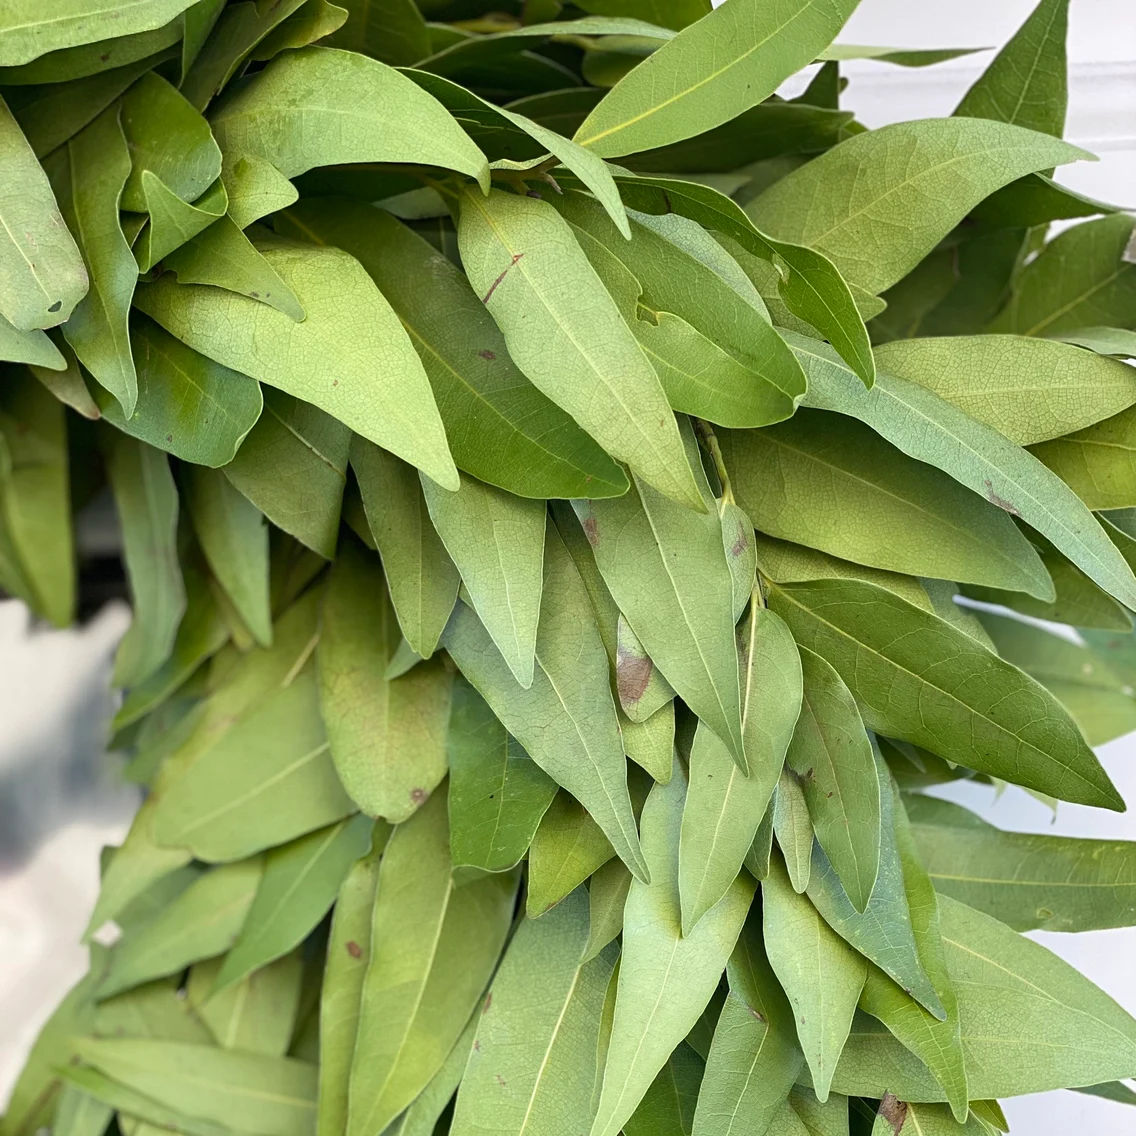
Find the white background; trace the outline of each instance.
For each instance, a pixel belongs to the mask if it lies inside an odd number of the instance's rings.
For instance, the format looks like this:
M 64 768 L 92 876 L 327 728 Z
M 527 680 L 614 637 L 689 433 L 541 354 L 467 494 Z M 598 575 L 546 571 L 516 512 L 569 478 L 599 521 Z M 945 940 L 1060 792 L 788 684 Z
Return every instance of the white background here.
M 108 658 L 128 619 L 122 606 L 107 609 L 82 632 L 30 631 L 25 611 L 16 603 L 2 603 L 0 617 L 0 803 L 42 819 L 44 831 L 0 836 L 0 1102 L 5 1101 L 29 1044 L 48 1012 L 86 966 L 78 938 L 96 894 L 98 848 L 122 839 L 138 793 L 119 783 L 98 745 L 111 707 L 106 690 Z M 1136 207 L 1136 0 L 1073 0 L 1070 22 L 1071 102 L 1067 138 L 1101 155 L 1102 161 L 1062 168 L 1057 177 L 1086 194 Z M 841 37 L 842 42 L 907 47 L 1001 45 L 1031 10 L 1033 0 L 864 0 Z M 844 65 L 852 82 L 843 101 L 869 125 L 948 113 L 991 56 L 986 54 L 916 71 L 863 62 Z M 1136 813 L 1119 816 L 1063 804 L 1053 824 L 1046 808 L 1013 789 L 996 804 L 989 790 L 969 784 L 954 796 L 1004 828 L 1136 840 Z M 1067 1091 L 1007 1102 L 1006 1111 L 1016 1134 L 1047 1136 L 1094 1132 L 1113 1134 L 1136 1132 L 1136 1110 Z M 1034 936 L 1082 970 L 1136 1014 L 1136 928 L 1074 935 L 1038 933 Z M 1129 737 L 1102 748 L 1101 757 L 1121 792 L 1136 807 L 1136 739 Z

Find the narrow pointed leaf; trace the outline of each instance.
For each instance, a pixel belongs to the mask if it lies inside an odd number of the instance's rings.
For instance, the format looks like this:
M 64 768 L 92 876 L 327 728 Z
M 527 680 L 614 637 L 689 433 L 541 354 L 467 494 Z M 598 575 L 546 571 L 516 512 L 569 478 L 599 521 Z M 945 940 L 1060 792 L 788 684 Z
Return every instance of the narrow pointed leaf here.
M 743 731 L 750 771 L 748 777 L 736 766 L 723 743 L 700 722 L 689 757 L 690 784 L 684 809 L 679 848 L 679 881 L 684 935 L 725 894 L 738 872 L 769 806 L 801 706 L 801 663 L 789 630 L 778 616 L 754 603 L 742 634 L 739 652 L 743 695 Z
M 450 711 L 451 675 L 438 658 L 392 680 L 385 675 L 401 635 L 377 558 L 346 533 L 341 541 L 324 604 L 321 638 L 316 653 L 322 716 L 327 729 L 331 758 L 348 793 L 364 813 L 398 823 L 407 819 L 435 790 L 446 773 L 446 729 Z M 357 712 L 363 705 L 369 709 L 363 716 Z
M 585 808 L 562 789 L 554 798 L 533 839 L 529 852 L 526 908 L 529 918 L 539 917 L 562 900 L 578 886 L 615 857 L 615 849 Z
M 489 979 L 508 930 L 516 885 L 515 874 L 491 875 L 456 889 L 452 877 L 445 796 L 438 794 L 390 837 L 380 868 L 371 954 L 363 986 L 350 1092 L 347 1131 L 352 1136 L 380 1131 L 395 1119 L 442 1066 Z
M 538 622 L 540 614 L 546 519 L 546 503 L 514 496 L 467 476 L 455 494 L 440 488 L 427 477 L 421 481 L 431 518 L 470 595 L 472 606 L 519 683 L 526 689 L 532 684 Z
M 452 858 L 455 866 L 469 866 L 492 872 L 509 870 L 524 856 L 556 792 L 556 785 L 506 732 L 480 695 L 465 681 L 456 682 L 447 743 L 450 777 L 448 793 Z
M 72 234 L 63 222 L 53 191 L 29 144 L 2 98 L 0 98 L 0 166 L 3 188 L 0 198 L 0 215 L 4 236 L 1 246 L 5 266 L 4 279 L 0 291 L 0 317 L 21 331 L 53 326 L 66 321 L 88 289 L 87 273 Z M 15 30 L 4 26 L 8 19 L 0 17 L 0 60 L 5 57 L 5 43 Z
M 810 884 L 815 836 L 805 797 L 798 777 L 786 767 L 781 771 L 775 794 L 771 803 L 772 829 L 785 862 L 790 882 L 795 893 L 803 894 Z
M 800 651 L 804 688 L 801 712 L 786 757 L 788 766 L 797 774 L 807 803 L 815 834 L 856 910 L 863 912 L 875 885 L 881 857 L 881 787 L 876 760 L 853 697 L 835 670 L 821 657 L 806 649 Z
M 1089 157 L 1084 150 L 1022 127 L 970 118 L 951 118 L 898 123 L 851 137 L 776 183 L 746 209 L 758 227 L 778 238 L 814 248 L 828 256 L 849 282 L 876 295 L 904 276 L 979 202 L 1004 184 L 1026 174 Z M 845 193 L 828 192 L 834 184 L 848 187 Z
M 456 1135 L 491 1132 L 507 1136 L 567 1131 L 569 1124 L 590 1116 L 601 1013 L 617 952 L 610 946 L 589 961 L 582 961 L 589 926 L 587 895 L 579 888 L 540 920 L 525 920 L 514 937 L 482 1007 L 473 1048 L 458 1095 L 451 1130 Z
M 822 1102 L 827 1099 L 834 1072 L 850 1028 L 855 1008 L 866 978 L 867 963 L 830 929 L 807 898 L 795 893 L 783 868 L 775 858 L 763 886 L 764 937 L 770 963 L 791 1002 L 801 1047 L 812 1075 L 814 1089 Z
M 667 43 L 624 78 L 592 112 L 576 133 L 575 140 L 604 157 L 615 157 L 672 143 L 720 125 L 770 96 L 784 79 L 814 59 L 834 38 L 856 5 L 848 0 L 764 5 L 748 0 L 738 0 L 702 18 Z
M 1053 587 L 1034 549 L 1004 512 L 983 501 L 944 473 L 904 455 L 861 422 L 804 409 L 786 423 L 752 432 L 722 432 L 723 453 L 740 502 L 763 533 L 819 548 L 833 556 L 907 574 L 988 584 L 994 580 L 1013 581 L 1008 587 L 1046 598 Z
M 474 612 L 459 602 L 442 641 L 464 675 L 482 695 L 503 724 L 542 769 L 583 804 L 631 870 L 639 877 L 647 876 L 626 784 L 626 762 L 607 676 L 605 652 L 594 623 L 587 594 L 558 534 L 550 530 L 547 535 L 544 571 L 545 589 L 537 640 L 533 685 L 527 690 L 519 685 Z
M 1136 607 L 1136 578 L 1106 534 L 1075 494 L 1038 461 L 993 430 L 923 388 L 883 373 L 869 392 L 825 346 L 787 333 L 810 377 L 806 404 L 859 418 L 908 455 L 942 470 L 970 489 L 1033 526 L 1106 591 L 1129 606 Z
M 484 198 L 467 190 L 462 196 L 458 243 L 470 282 L 503 332 L 511 356 L 534 384 L 565 410 L 614 457 L 629 464 L 634 471 L 660 491 L 697 509 L 702 507 L 666 397 L 654 373 L 608 293 L 577 244 L 566 221 L 546 203 L 497 191 Z
M 633 882 L 627 903 L 614 1020 L 597 1113 L 591 1129 L 593 1136 L 612 1136 L 627 1122 L 671 1053 L 696 1022 L 714 990 L 740 932 L 753 895 L 753 883 L 738 877 L 725 895 L 688 936 L 682 937 L 678 882 L 678 840 L 687 785 L 685 771 L 678 765 L 668 785 L 653 787 L 643 811 L 644 848 L 651 874 L 651 883 Z

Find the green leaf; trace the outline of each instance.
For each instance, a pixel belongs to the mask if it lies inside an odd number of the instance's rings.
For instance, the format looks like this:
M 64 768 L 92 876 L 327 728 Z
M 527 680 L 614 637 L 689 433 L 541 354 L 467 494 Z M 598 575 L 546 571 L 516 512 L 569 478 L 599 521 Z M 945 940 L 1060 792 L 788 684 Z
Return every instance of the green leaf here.
M 309 47 L 282 53 L 223 104 L 210 120 L 220 148 L 231 158 L 254 157 L 269 161 L 288 179 L 318 166 L 355 162 L 406 162 L 438 166 L 469 175 L 488 190 L 489 172 L 487 160 L 440 104 L 406 77 L 384 64 L 362 55 L 330 48 Z M 380 119 L 367 109 L 379 105 L 386 108 Z
M 820 581 L 772 588 L 770 605 L 786 620 L 799 643 L 827 659 L 853 691 L 868 728 L 921 745 L 947 759 L 1061 798 L 1117 810 L 1123 801 L 1059 702 L 1028 675 L 998 658 L 965 633 L 870 583 Z
M 1040 0 L 1036 8 L 963 97 L 955 111 L 956 115 L 989 119 L 1010 123 L 1061 137 L 1064 131 L 1067 101 L 1066 35 L 1069 0 Z
M 587 942 L 583 956 L 585 962 L 594 958 L 621 934 L 627 897 L 633 878 L 623 862 L 614 857 L 597 870 L 588 881 L 589 915 L 589 929 Z
M 532 140 L 538 153 L 519 163 L 507 160 L 494 162 L 494 169 L 515 169 L 523 176 L 525 171 L 544 165 L 544 154 L 552 154 L 563 167 L 575 174 L 605 209 L 623 237 L 629 239 L 631 235 L 627 216 L 611 171 L 603 159 L 559 134 L 515 112 L 488 102 L 441 76 L 422 71 L 409 73 L 412 79 L 441 102 L 457 118 L 479 122 L 487 130 L 511 128 Z M 525 28 L 524 33 L 532 34 L 536 29 Z
M 849 1103 L 846 1097 L 831 1092 L 828 1099 L 823 1105 L 810 1090 L 802 1086 L 794 1086 L 790 1093 L 789 1105 L 804 1128 L 803 1136 L 849 1136 Z
M 186 610 L 179 627 L 170 658 L 144 682 L 132 688 L 127 694 L 113 720 L 114 729 L 120 730 L 138 721 L 157 707 L 162 706 L 194 673 L 202 663 L 221 649 L 229 639 L 229 632 L 217 607 L 208 575 L 199 564 L 192 561 L 183 566 L 186 595 Z
M 0 367 L 4 382 L 0 390 L 0 523 L 14 571 L 27 582 L 19 591 L 36 613 L 62 628 L 72 621 L 76 600 L 76 567 L 71 512 L 68 440 L 64 407 L 22 367 Z
M 52 1131 L 60 1136 L 103 1136 L 114 1114 L 114 1108 L 85 1093 L 73 1084 L 67 1083 L 60 1094 Z
M 1128 1074 L 1136 1061 L 1136 1022 L 1110 998 L 1061 959 L 989 917 L 941 895 L 940 910 L 947 968 L 957 992 L 970 1095 L 978 1100 L 1091 1084 Z M 909 1101 L 940 1101 L 945 1095 L 924 1066 L 880 1025 L 866 1018 L 853 1030 L 832 1085 L 838 1090 L 880 1098 L 888 1090 Z
M 380 867 L 371 954 L 363 987 L 351 1081 L 347 1133 L 352 1134 L 381 1132 L 414 1098 L 441 1066 L 461 1033 L 496 964 L 509 927 L 517 881 L 515 874 L 493 874 L 455 889 L 452 875 L 445 796 L 439 793 L 391 835 Z
M 270 388 L 263 391 L 264 410 L 234 458 L 223 469 L 228 478 L 270 521 L 328 560 L 334 556 L 352 435 L 350 429 L 332 416 L 303 401 Z
M 430 34 L 421 12 L 413 0 L 382 0 L 377 4 L 363 0 L 345 0 L 348 17 L 345 26 L 327 39 L 328 46 L 361 53 L 393 66 L 409 66 L 431 54 Z
M 1110 327 L 1086 327 L 1063 333 L 1057 336 L 1059 340 L 1080 346 L 1103 355 L 1129 359 L 1136 357 L 1136 332 Z
M 257 642 L 264 647 L 272 644 L 272 625 L 269 597 L 269 560 L 268 531 L 263 514 L 242 495 L 222 473 L 199 466 L 186 469 L 183 485 L 187 505 L 199 542 L 213 574 Z
M 1048 599 L 1053 587 L 1034 549 L 1005 512 L 982 500 L 942 472 L 905 455 L 865 425 L 847 417 L 802 410 L 789 421 L 759 431 L 721 432 L 723 453 L 739 502 L 763 533 L 819 548 L 831 555 L 890 571 L 1006 587 Z
M 513 939 L 483 1005 L 472 1052 L 459 1090 L 451 1130 L 457 1136 L 473 1133 L 519 1134 L 561 1131 L 568 1122 L 583 1125 L 593 1110 L 592 1093 L 602 1008 L 618 951 L 611 946 L 586 962 L 582 957 L 588 936 L 588 899 L 583 889 L 577 889 L 542 919 L 524 919 Z
M 894 786 L 888 788 L 895 810 L 895 837 L 903 867 L 903 876 L 920 962 L 932 985 L 940 1010 L 935 1014 L 918 1004 L 908 989 L 871 966 L 859 1006 L 882 1022 L 913 1053 L 924 1061 L 942 1086 L 956 1119 L 965 1120 L 968 1109 L 968 1086 L 957 998 L 946 964 L 937 899 L 932 883 L 919 859 L 905 811 Z
M 845 1043 L 867 972 L 866 962 L 825 923 L 807 898 L 797 894 L 779 860 L 774 858 L 762 887 L 765 948 L 772 968 L 785 990 L 793 1010 L 800 1046 L 810 1071 L 817 1098 L 826 1102 L 836 1066 Z
M 331 209 L 328 202 L 313 201 L 289 210 L 278 222 L 284 232 L 314 240 L 327 240 L 357 257 L 396 312 L 420 355 L 435 395 L 455 461 L 460 469 L 519 496 L 539 498 L 618 495 L 626 490 L 627 478 L 617 464 L 559 408 L 526 379 L 509 357 L 504 338 L 462 272 L 418 234 L 387 212 L 359 202 L 336 199 Z
M 345 1132 L 347 1121 L 350 1070 L 353 1058 L 364 978 L 371 954 L 373 909 L 378 885 L 379 869 L 385 838 L 381 838 L 374 849 L 351 866 L 340 887 L 333 911 L 320 999 L 319 1023 L 320 1057 L 317 1133 L 322 1136 Z
M 68 362 L 54 342 L 40 329 L 18 330 L 0 315 L 0 359 L 17 363 L 26 363 L 50 372 L 65 372 L 68 368 Z M 46 375 L 41 381 L 47 382 Z
M 29 61 L 48 52 L 92 42 L 107 28 L 106 19 L 113 19 L 116 35 L 125 36 L 157 28 L 169 22 L 190 6 L 193 0 L 143 0 L 125 10 L 109 0 L 70 0 L 63 11 L 47 9 L 31 0 L 16 0 L 6 7 L 0 20 L 0 66 L 15 66 Z
M 218 675 L 209 698 L 202 703 L 200 713 L 194 715 L 189 736 L 180 742 L 158 771 L 149 794 L 136 815 L 126 839 L 103 874 L 102 886 L 87 933 L 96 931 L 109 919 L 118 918 L 124 909 L 155 881 L 160 880 L 188 864 L 193 857 L 187 849 L 163 848 L 158 844 L 156 820 L 163 795 L 204 755 L 217 744 L 224 745 L 231 731 L 238 728 L 294 678 L 315 646 L 318 592 L 311 592 L 302 600 L 292 605 L 276 622 L 272 649 L 254 649 L 236 662 L 229 656 L 231 668 Z M 301 834 L 296 831 L 280 839 Z
M 717 230 L 739 246 L 743 256 L 747 253 L 773 265 L 777 272 L 779 297 L 794 315 L 817 328 L 870 386 L 876 371 L 866 329 L 848 285 L 829 259 L 814 249 L 773 239 L 759 230 L 736 203 L 711 187 L 680 180 L 642 177 L 616 177 L 627 206 L 652 215 L 675 213 L 699 223 L 708 230 Z
M 627 900 L 614 1020 L 597 1113 L 591 1129 L 593 1136 L 612 1136 L 628 1121 L 672 1051 L 692 1028 L 713 993 L 740 931 L 753 895 L 753 883 L 739 876 L 723 897 L 685 938 L 681 933 L 678 849 L 687 778 L 678 762 L 669 784 L 652 788 L 644 808 L 642 822 L 644 850 L 651 876 L 650 883 L 634 880 Z
M 1125 1104 L 1136 1104 L 1136 1093 L 1126 1085 L 1119 1081 L 1115 1081 L 1095 1086 L 1078 1087 L 1076 1091 Z
M 727 173 L 749 164 L 785 155 L 824 149 L 838 141 L 841 129 L 854 119 L 852 112 L 780 101 L 766 101 L 713 129 L 680 142 L 626 157 L 622 163 L 636 172 L 668 174 L 720 172 Z
M 768 98 L 786 78 L 813 60 L 834 38 L 856 5 L 850 2 L 761 5 L 752 0 L 736 2 L 697 21 L 623 78 L 590 114 L 574 136 L 577 142 L 608 158 L 650 149 L 691 137 L 726 122 Z
M 680 1042 L 657 1075 L 634 1113 L 624 1125 L 624 1136 L 691 1136 L 694 1116 L 704 1072 L 704 1060 L 687 1042 Z
M 787 346 L 770 324 L 761 299 L 737 265 L 705 231 L 684 217 L 635 218 L 632 240 L 624 241 L 610 220 L 580 194 L 569 194 L 556 206 L 584 232 L 576 237 L 613 296 L 660 380 L 673 408 L 725 424 L 743 427 L 764 425 L 790 416 L 805 388 L 803 373 Z M 614 258 L 622 270 L 609 262 Z
M 99 997 L 105 998 L 156 978 L 179 973 L 192 963 L 224 953 L 235 939 L 244 923 L 262 877 L 263 863 L 259 857 L 212 869 L 202 876 L 152 920 L 136 930 L 125 935 L 112 951 L 107 971 L 98 988 Z
M 148 171 L 183 202 L 194 202 L 213 184 L 221 173 L 221 154 L 207 123 L 180 92 L 154 72 L 149 72 L 131 88 L 122 102 L 122 125 L 132 158 L 132 168 L 122 191 L 122 208 L 136 212 L 149 212 L 143 184 L 143 171 Z
M 256 157 L 233 157 L 231 155 L 223 158 L 222 177 L 228 201 L 228 215 L 239 228 L 245 229 L 253 222 L 268 214 L 284 209 L 296 202 L 299 192 L 268 160 Z
M 823 850 L 818 845 L 813 851 L 808 890 L 809 898 L 831 928 L 940 1020 L 946 1014 L 943 997 L 930 979 L 921 953 L 909 891 L 915 888 L 914 876 L 909 882 L 897 836 L 901 821 L 890 789 L 888 769 L 882 759 L 876 757 L 881 788 L 881 836 L 879 873 L 867 906 L 862 912 L 857 910 L 849 898 Z
M 140 271 L 147 272 L 159 264 L 165 256 L 191 240 L 223 216 L 227 207 L 227 194 L 222 181 L 218 179 L 192 204 L 185 202 L 156 175 L 150 169 L 143 169 L 141 176 L 142 191 L 149 220 L 136 240 L 134 256 Z
M 575 418 L 612 456 L 631 465 L 632 469 L 662 492 L 695 508 L 703 508 L 661 385 L 607 292 L 574 238 L 567 222 L 545 202 L 496 191 L 484 199 L 468 190 L 462 194 L 458 235 L 463 263 L 473 287 L 503 332 L 510 354 L 535 385 Z
M 538 631 L 533 685 L 527 690 L 519 685 L 474 612 L 459 602 L 442 641 L 464 675 L 483 696 L 502 723 L 544 771 L 583 804 L 629 868 L 641 879 L 646 873 L 626 784 L 626 763 L 610 689 L 604 649 L 592 617 L 589 600 L 578 573 L 557 532 L 547 532 L 544 571 L 545 589 Z
M 483 699 L 467 682 L 460 680 L 455 685 L 447 745 L 450 772 L 449 793 L 450 837 L 453 862 L 457 866 L 469 866 L 492 872 L 509 870 L 523 858 L 556 792 L 556 785 L 531 759 L 497 719 Z
M 1136 700 L 1128 683 L 1108 666 L 1107 659 L 1040 628 L 1001 616 L 983 613 L 981 618 L 1000 655 L 1042 684 L 1060 701 L 1078 725 L 1090 745 L 1099 745 L 1136 730 Z
M 162 268 L 176 274 L 180 284 L 205 284 L 225 289 L 266 303 L 297 321 L 305 318 L 305 312 L 292 292 L 248 238 L 229 217 L 221 217 L 177 249 L 162 258 Z
M 429 517 L 418 472 L 400 459 L 357 436 L 351 443 L 351 464 L 360 488 L 368 528 L 381 556 L 387 584 L 403 635 L 416 653 L 426 659 L 433 654 L 457 597 L 461 579 Z
M 988 331 L 1051 336 L 1088 326 L 1104 326 L 1126 329 L 1136 327 L 1132 304 L 1136 293 L 1136 266 L 1123 258 L 1135 225 L 1132 216 L 1120 214 L 1076 225 L 1055 237 L 1019 274 L 1010 302 L 990 325 Z
M 1072 491 L 1035 459 L 994 431 L 925 389 L 884 373 L 869 392 L 826 347 L 787 333 L 810 378 L 806 404 L 859 418 L 910 456 L 943 470 L 967 487 L 1032 525 L 1102 588 L 1131 607 L 1136 607 L 1136 579 L 1111 541 Z
M 1068 485 L 1089 508 L 1106 510 L 1127 508 L 1136 505 L 1136 490 L 1133 486 L 1133 472 L 1136 467 L 1136 410 L 1130 407 L 1114 416 L 1062 437 L 1031 447 L 1031 452 Z M 1131 370 L 1126 363 L 1118 363 L 1127 370 Z
M 739 994 L 731 992 L 726 999 L 714 1033 L 695 1113 L 693 1131 L 698 1136 L 734 1136 L 738 1133 L 765 1133 L 783 1104 L 802 1064 L 802 1056 L 793 1042 L 757 1014 Z
M 878 365 L 889 373 L 926 387 L 978 420 L 988 424 L 1019 445 L 1026 446 L 1067 435 L 1115 415 L 1136 403 L 1136 376 L 1130 368 L 1101 356 L 1051 341 L 1004 335 L 984 335 L 901 340 L 876 349 Z
M 68 344 L 98 382 L 115 396 L 128 418 L 133 412 L 137 398 L 137 380 L 130 348 L 128 319 L 138 268 L 119 224 L 119 202 L 125 180 L 130 172 L 130 157 L 119 121 L 119 108 L 112 105 L 53 155 L 47 164 L 67 225 L 76 235 L 90 274 L 91 288 L 76 307 L 63 329 Z
M 533 683 L 538 620 L 540 615 L 547 507 L 543 501 L 517 497 L 472 478 L 463 478 L 457 492 L 451 493 L 424 476 L 422 486 L 431 520 L 462 578 L 471 604 L 517 681 L 527 690 Z
M 800 779 L 815 835 L 857 912 L 864 912 L 875 885 L 881 857 L 881 788 L 876 760 L 854 700 L 838 673 L 822 658 L 807 649 L 800 652 L 804 689 L 801 711 L 786 756 L 787 765 Z
M 748 777 L 738 768 L 724 744 L 700 721 L 689 757 L 690 782 L 682 820 L 679 849 L 679 882 L 684 936 L 722 898 L 737 875 L 769 805 L 780 774 L 801 705 L 801 663 L 790 632 L 779 617 L 754 602 L 739 644 L 739 662 L 743 695 L 743 733 L 750 771 Z
M 159 1103 L 220 1124 L 242 1124 L 249 1130 L 256 1128 L 267 1136 L 300 1136 L 309 1131 L 315 1116 L 316 1068 L 302 1061 L 198 1045 L 149 1039 L 106 1039 L 86 1038 L 76 1044 L 81 1058 L 127 1087 L 154 1098 Z
M 573 502 L 603 577 L 630 626 L 671 686 L 723 741 L 740 768 L 746 768 L 734 634 L 732 581 L 724 550 L 720 517 L 712 508 L 701 514 L 677 504 L 637 479 L 634 488 L 625 497 L 603 501 Z M 696 445 L 688 434 L 690 458 L 697 462 Z M 704 508 L 712 501 L 703 477 Z
M 828 256 L 849 282 L 876 295 L 906 275 L 976 204 L 1003 185 L 1025 174 L 1089 157 L 1085 151 L 1021 127 L 977 119 L 957 118 L 898 123 L 855 135 L 777 182 L 746 208 L 756 225 L 779 239 L 812 247 Z M 846 192 L 832 193 L 832 186 L 847 187 Z
M 323 39 L 342 27 L 348 17 L 346 9 L 325 0 L 308 0 L 263 38 L 249 55 L 253 61 L 267 61 L 284 51 L 305 47 Z
M 263 401 L 258 383 L 195 352 L 147 318 L 136 312 L 131 320 L 130 338 L 137 381 L 137 400 L 133 416 L 126 418 L 116 398 L 104 389 L 96 389 L 93 396 L 102 415 L 118 429 L 186 461 L 215 468 L 230 462 L 262 413 Z
M 1082 839 L 1001 831 L 959 805 L 915 795 L 906 802 L 913 835 L 930 878 L 939 892 L 999 919 L 1016 930 L 1083 931 L 1136 924 L 1136 843 Z
M 452 677 L 440 658 L 416 667 L 397 679 L 389 680 L 385 674 L 401 636 L 377 558 L 344 533 L 324 601 L 320 641 L 316 651 L 321 711 L 328 734 L 331 756 L 345 789 L 363 812 L 398 824 L 414 813 L 442 781 L 446 771 L 446 729 L 450 711 Z M 356 712 L 366 705 L 366 715 Z
M 253 973 L 242 981 L 215 995 L 210 993 L 225 959 L 217 958 L 198 963 L 191 970 L 185 993 L 185 1005 L 205 1023 L 216 1042 L 224 1048 L 256 1052 L 278 1057 L 285 1057 L 290 1045 L 300 1000 L 303 965 L 299 952 L 294 952 Z
M 973 1114 L 963 1123 L 953 1118 L 949 1109 L 940 1105 L 904 1102 L 887 1092 L 881 1102 L 872 1131 L 873 1136 L 988 1136 L 997 1131 Z
M 3 171 L 3 193 L 0 197 L 0 212 L 4 233 L 2 248 L 6 267 L 0 295 L 0 317 L 21 331 L 52 326 L 66 321 L 88 289 L 87 273 L 70 230 L 63 224 L 53 191 L 31 148 L 4 101 L 0 97 L 0 167 Z M 0 58 L 4 58 L 4 27 L 0 24 Z
M 356 260 L 338 250 L 275 244 L 262 250 L 266 260 L 297 296 L 308 316 L 302 324 L 256 300 L 205 285 L 178 285 L 167 275 L 139 290 L 136 304 L 181 341 L 220 363 L 312 403 L 363 436 L 422 468 L 444 487 L 457 488 L 458 481 L 432 393 L 419 359 L 393 312 Z
M 711 11 L 711 0 L 584 0 L 576 6 L 587 12 L 613 17 L 632 17 L 666 28 L 680 29 L 700 19 Z
M 166 454 L 121 435 L 108 438 L 107 470 L 123 535 L 124 556 L 133 604 L 133 621 L 116 654 L 114 683 L 121 686 L 133 686 L 149 677 L 169 657 L 185 607 L 185 593 L 176 547 L 178 499 Z
M 159 843 L 191 850 L 197 858 L 212 862 L 231 860 L 281 843 L 348 816 L 356 807 L 337 778 L 319 712 L 315 675 L 309 665 L 289 684 L 277 688 L 268 698 L 258 702 L 197 758 L 162 796 L 153 820 Z
M 540 917 L 615 856 L 615 850 L 589 812 L 565 791 L 561 790 L 556 795 L 540 823 L 529 850 L 526 910 L 530 918 Z
M 781 771 L 772 804 L 772 831 L 785 860 L 789 878 L 795 893 L 804 894 L 810 882 L 814 843 L 814 833 L 805 798 L 798 778 L 787 768 Z M 765 868 L 765 878 L 768 874 L 767 864 Z
M 358 815 L 273 849 L 265 859 L 264 873 L 238 938 L 228 953 L 213 986 L 214 995 L 224 990 L 297 947 L 320 921 L 331 906 L 352 864 L 365 854 L 370 845 L 374 823 L 369 817 Z
M 281 0 L 280 4 L 242 3 L 226 5 L 181 82 L 181 92 L 195 108 L 203 111 L 210 101 L 222 91 L 256 47 L 276 28 L 304 4 L 306 0 Z

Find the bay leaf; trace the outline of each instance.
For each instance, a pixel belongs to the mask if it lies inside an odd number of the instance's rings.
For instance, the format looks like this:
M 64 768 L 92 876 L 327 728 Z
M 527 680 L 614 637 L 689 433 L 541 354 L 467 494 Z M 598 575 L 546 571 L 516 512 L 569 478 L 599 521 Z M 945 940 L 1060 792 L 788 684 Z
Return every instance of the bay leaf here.
M 447 744 L 450 777 L 448 793 L 452 860 L 456 866 L 468 866 L 491 872 L 505 871 L 517 864 L 525 854 L 556 792 L 556 785 L 509 735 L 479 694 L 463 679 L 455 683 Z
M 439 785 L 446 773 L 446 731 L 450 713 L 452 677 L 440 658 L 421 664 L 397 679 L 387 679 L 386 671 L 401 636 L 377 558 L 347 534 L 343 534 L 323 607 L 321 638 L 316 652 L 320 707 L 330 746 L 330 755 L 346 791 L 364 813 L 398 823 L 412 815 Z

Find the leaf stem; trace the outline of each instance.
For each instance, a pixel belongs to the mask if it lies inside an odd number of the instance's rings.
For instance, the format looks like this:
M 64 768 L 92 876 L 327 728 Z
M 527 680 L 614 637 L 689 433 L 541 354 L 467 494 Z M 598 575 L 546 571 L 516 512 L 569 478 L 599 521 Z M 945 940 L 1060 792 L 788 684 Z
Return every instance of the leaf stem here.
M 722 488 L 721 502 L 731 504 L 735 503 L 732 487 L 719 442 L 711 424 L 702 418 L 694 418 L 693 422 L 697 433 L 710 456 Z

